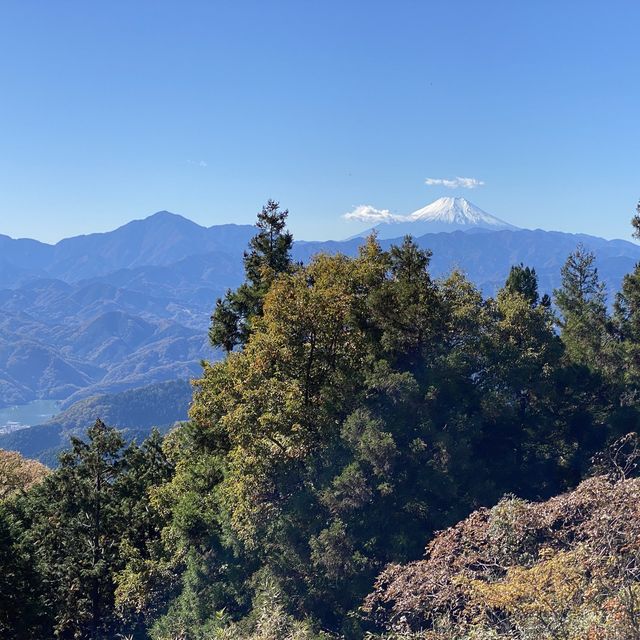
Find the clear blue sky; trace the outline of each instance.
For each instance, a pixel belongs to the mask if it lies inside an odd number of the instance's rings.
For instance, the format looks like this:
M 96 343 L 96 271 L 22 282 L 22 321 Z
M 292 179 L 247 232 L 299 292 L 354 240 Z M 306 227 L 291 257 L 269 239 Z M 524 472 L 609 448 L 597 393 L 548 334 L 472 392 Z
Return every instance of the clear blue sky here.
M 543 0 L 391 1 L 140 1 L 2 0 L 0 12 L 0 233 L 52 241 L 68 235 L 109 229 L 165 208 L 204 224 L 251 221 L 266 198 L 277 198 L 291 210 L 290 225 L 297 238 L 343 238 L 364 227 L 340 217 L 358 204 L 405 214 L 442 195 L 463 195 L 491 213 L 520 226 L 585 232 L 610 237 L 629 237 L 629 221 L 640 194 L 640 4 L 636 1 Z M 486 185 L 472 190 L 426 186 L 425 178 L 473 177 Z

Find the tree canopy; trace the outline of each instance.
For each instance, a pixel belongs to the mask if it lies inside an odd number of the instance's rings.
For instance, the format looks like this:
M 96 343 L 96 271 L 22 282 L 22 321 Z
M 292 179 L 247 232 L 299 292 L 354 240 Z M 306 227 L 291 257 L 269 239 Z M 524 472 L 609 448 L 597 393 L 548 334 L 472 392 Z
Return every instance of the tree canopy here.
M 482 581 L 484 567 L 447 586 L 450 608 L 462 588 L 471 608 L 521 628 L 541 605 L 536 585 L 547 584 L 554 612 L 548 624 L 564 624 L 585 581 L 584 547 L 534 552 L 510 527 L 526 500 L 544 500 L 573 488 L 605 461 L 619 458 L 635 441 L 627 438 L 618 449 L 607 448 L 621 436 L 637 430 L 640 417 L 640 271 L 626 276 L 611 314 L 592 253 L 580 245 L 562 268 L 562 283 L 552 299 L 540 291 L 535 269 L 517 264 L 495 296 L 486 297 L 458 270 L 439 280 L 430 275 L 431 255 L 408 236 L 386 251 L 372 234 L 355 257 L 319 254 L 303 265 L 291 262 L 292 235 L 285 228 L 287 212 L 270 200 L 258 216 L 257 233 L 245 255 L 246 282 L 217 302 L 208 337 L 227 352 L 221 361 L 206 362 L 195 386 L 189 421 L 162 438 L 156 433 L 141 444 L 125 442 L 121 434 L 99 421 L 60 458 L 60 467 L 32 487 L 25 481 L 0 504 L 0 556 L 10 569 L 0 579 L 0 629 L 6 638 L 108 638 L 120 636 L 156 640 L 261 640 L 339 638 L 359 640 L 369 634 L 394 632 L 384 615 L 363 615 L 362 604 L 375 585 L 385 595 L 399 564 L 416 561 L 434 534 L 468 517 L 481 536 L 494 536 L 498 548 L 477 562 L 503 562 L 498 581 Z M 610 485 L 585 485 L 607 497 Z M 16 599 L 20 604 L 20 621 L 10 617 Z M 560 575 L 571 576 L 566 589 L 557 581 Z

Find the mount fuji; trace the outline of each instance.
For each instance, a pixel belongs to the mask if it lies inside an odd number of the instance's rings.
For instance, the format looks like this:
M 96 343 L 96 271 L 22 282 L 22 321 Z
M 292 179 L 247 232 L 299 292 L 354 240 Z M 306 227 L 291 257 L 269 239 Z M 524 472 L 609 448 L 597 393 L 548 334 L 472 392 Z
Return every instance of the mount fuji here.
M 373 228 L 381 239 L 397 238 L 407 234 L 417 237 L 430 233 L 479 230 L 489 231 L 520 230 L 516 227 L 486 212 L 462 197 L 442 197 L 406 216 L 396 215 L 380 223 Z M 370 228 L 356 237 L 366 236 L 371 232 Z

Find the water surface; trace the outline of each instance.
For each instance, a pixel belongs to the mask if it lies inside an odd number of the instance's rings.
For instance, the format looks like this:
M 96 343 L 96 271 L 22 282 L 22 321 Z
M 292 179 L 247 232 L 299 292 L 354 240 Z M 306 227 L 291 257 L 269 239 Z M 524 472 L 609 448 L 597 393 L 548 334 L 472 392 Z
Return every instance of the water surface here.
M 54 400 L 36 400 L 29 403 L 0 409 L 0 433 L 6 433 L 46 422 L 50 418 L 58 412 L 58 402 Z

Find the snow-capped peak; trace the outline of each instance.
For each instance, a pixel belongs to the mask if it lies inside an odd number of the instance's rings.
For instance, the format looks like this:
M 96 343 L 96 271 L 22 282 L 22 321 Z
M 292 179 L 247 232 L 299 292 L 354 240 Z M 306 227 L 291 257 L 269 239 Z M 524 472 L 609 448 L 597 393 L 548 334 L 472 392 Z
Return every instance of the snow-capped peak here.
M 404 218 L 405 222 L 428 222 L 450 224 L 459 227 L 475 227 L 495 229 L 515 229 L 514 226 L 486 212 L 462 197 L 442 197 L 424 207 L 415 211 Z
M 489 231 L 516 231 L 518 228 L 484 211 L 462 197 L 443 197 L 407 215 L 392 214 L 389 210 L 380 210 L 370 206 L 361 206 L 344 216 L 348 219 L 377 223 L 374 228 L 381 239 L 398 238 L 406 234 L 418 237 L 428 233 L 480 230 Z M 366 235 L 368 230 L 357 235 L 362 236 Z

